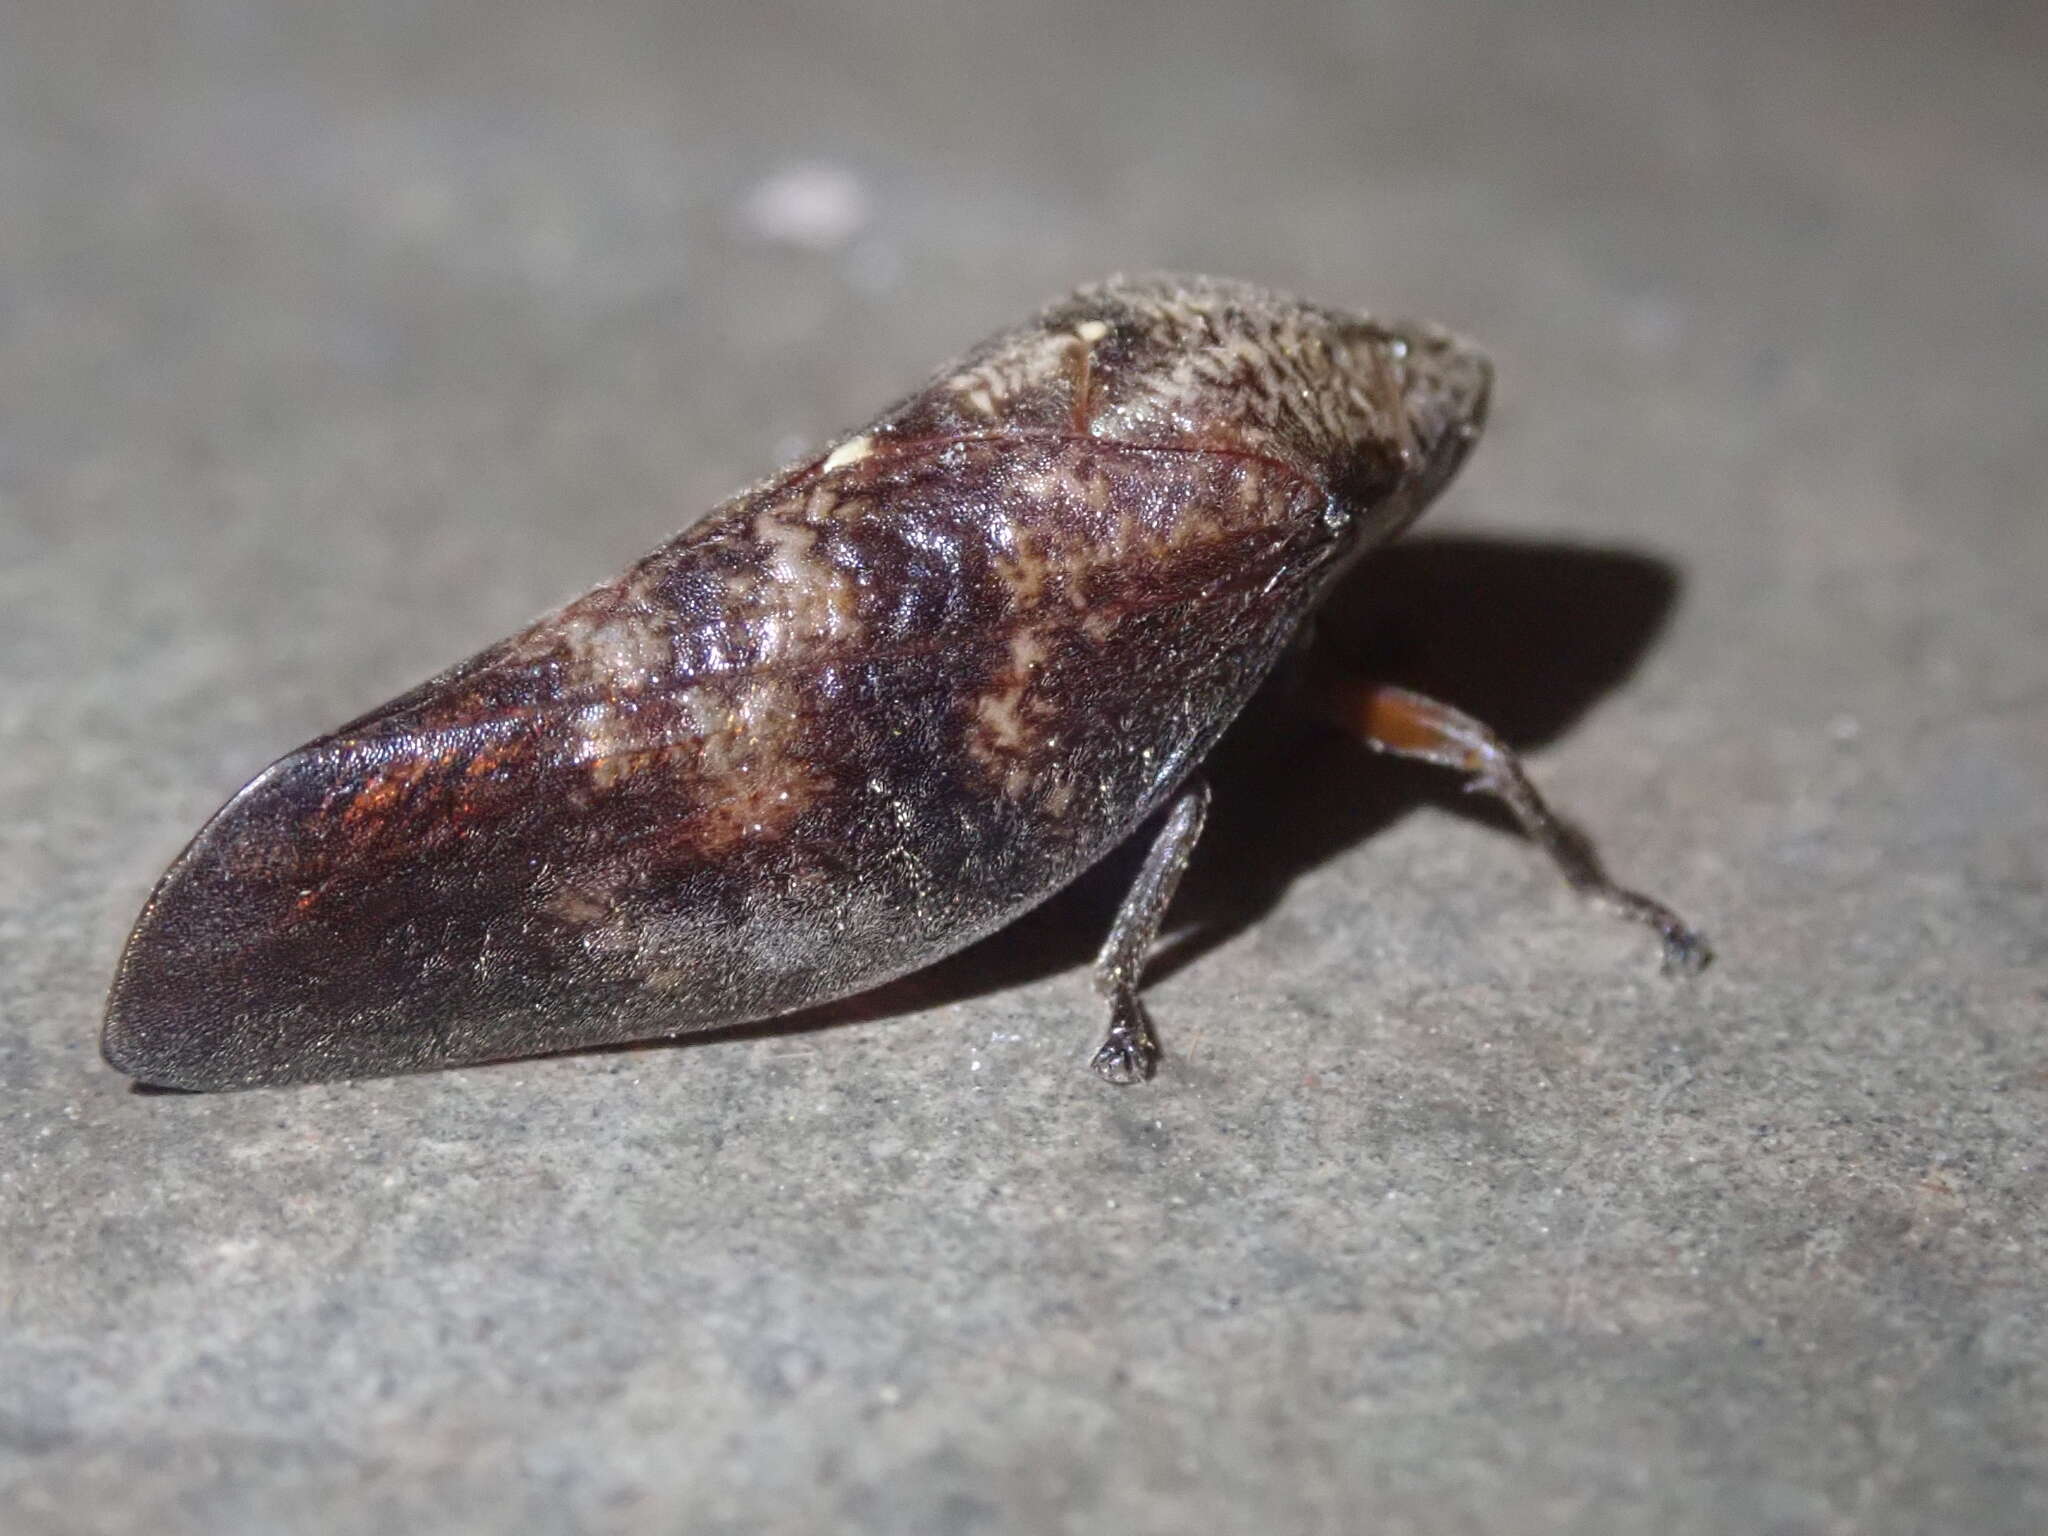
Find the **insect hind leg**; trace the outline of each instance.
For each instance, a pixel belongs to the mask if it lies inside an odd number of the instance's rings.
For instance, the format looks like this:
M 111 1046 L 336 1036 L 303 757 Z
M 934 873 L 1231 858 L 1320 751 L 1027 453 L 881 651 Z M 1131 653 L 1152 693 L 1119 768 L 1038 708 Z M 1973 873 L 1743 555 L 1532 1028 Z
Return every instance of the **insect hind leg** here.
M 1493 795 L 1505 805 L 1525 832 L 1546 853 L 1575 891 L 1623 918 L 1653 928 L 1661 939 L 1666 973 L 1697 973 L 1710 961 L 1712 950 L 1702 935 L 1661 902 L 1613 882 L 1589 842 L 1545 804 L 1512 751 L 1487 727 L 1452 707 L 1404 689 L 1353 678 L 1327 676 L 1318 680 L 1323 701 L 1334 722 L 1372 749 L 1445 767 L 1469 775 L 1466 790 Z

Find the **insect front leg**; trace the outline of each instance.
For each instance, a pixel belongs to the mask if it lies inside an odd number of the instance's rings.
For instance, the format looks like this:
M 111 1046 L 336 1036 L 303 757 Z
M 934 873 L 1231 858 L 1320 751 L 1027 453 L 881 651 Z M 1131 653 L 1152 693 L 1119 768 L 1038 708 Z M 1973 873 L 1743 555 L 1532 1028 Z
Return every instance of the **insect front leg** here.
M 1119 911 L 1096 962 L 1095 988 L 1110 1004 L 1110 1027 L 1092 1062 L 1096 1071 L 1109 1081 L 1125 1085 L 1149 1077 L 1159 1053 L 1149 1017 L 1137 990 L 1144 963 L 1157 937 L 1166 910 L 1202 830 L 1211 793 L 1205 781 L 1198 778 L 1189 782 L 1172 804 Z
M 1708 963 L 1712 952 L 1703 936 L 1662 903 L 1612 882 L 1586 838 L 1554 813 L 1535 790 L 1514 753 L 1485 726 L 1452 707 L 1404 689 L 1354 679 L 1322 678 L 1323 699 L 1336 723 L 1375 750 L 1443 766 L 1469 775 L 1466 790 L 1490 794 L 1504 803 L 1525 831 L 1550 857 L 1573 889 L 1623 918 L 1650 926 L 1661 935 L 1666 973 L 1696 973 Z

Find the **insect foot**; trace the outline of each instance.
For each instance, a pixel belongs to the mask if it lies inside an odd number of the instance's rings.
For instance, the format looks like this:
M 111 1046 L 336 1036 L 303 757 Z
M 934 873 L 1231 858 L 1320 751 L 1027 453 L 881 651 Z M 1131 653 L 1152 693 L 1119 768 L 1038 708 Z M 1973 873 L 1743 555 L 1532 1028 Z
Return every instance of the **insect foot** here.
M 1106 1080 L 1121 1085 L 1137 1083 L 1152 1076 L 1158 1057 L 1158 1048 L 1147 1011 L 1131 987 L 1118 987 L 1112 1002 L 1112 1020 L 1108 1033 L 1092 1059 L 1093 1068 Z

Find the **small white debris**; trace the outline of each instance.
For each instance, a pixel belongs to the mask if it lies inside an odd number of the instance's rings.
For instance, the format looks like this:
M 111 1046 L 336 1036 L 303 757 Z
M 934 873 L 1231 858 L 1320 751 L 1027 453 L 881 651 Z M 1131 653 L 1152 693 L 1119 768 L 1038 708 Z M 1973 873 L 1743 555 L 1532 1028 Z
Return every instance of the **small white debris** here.
M 843 168 L 820 162 L 803 162 L 780 168 L 753 185 L 741 199 L 736 212 L 737 225 L 749 238 L 823 254 L 844 248 L 872 220 L 873 202 L 861 178 Z
M 830 472 L 860 461 L 870 456 L 874 450 L 872 438 L 864 434 L 848 440 L 837 447 L 826 457 L 821 467 L 824 472 Z

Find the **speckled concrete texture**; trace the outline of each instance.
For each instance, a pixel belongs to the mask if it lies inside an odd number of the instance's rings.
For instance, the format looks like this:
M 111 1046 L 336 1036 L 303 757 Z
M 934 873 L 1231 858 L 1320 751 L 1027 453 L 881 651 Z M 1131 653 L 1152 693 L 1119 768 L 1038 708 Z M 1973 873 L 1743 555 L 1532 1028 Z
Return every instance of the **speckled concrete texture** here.
M 15 0 L 0 15 L 0 1522 L 8 1536 L 164 1532 L 2038 1532 L 2048 1525 L 2048 172 L 2048 22 L 2030 5 L 1172 4 L 570 5 Z M 1115 900 L 1114 871 L 934 974 L 800 1027 L 379 1082 L 206 1097 L 139 1094 L 97 1061 L 97 1018 L 122 933 L 182 837 L 263 762 L 603 577 L 790 452 L 868 414 L 964 342 L 1082 279 L 1152 265 L 1214 270 L 1455 325 L 1494 351 L 1502 377 L 1491 435 L 1429 531 L 1348 589 L 1329 627 L 1378 669 L 1492 715 L 1625 874 L 1711 928 L 1723 958 L 1691 985 L 1658 977 L 1654 942 L 1580 908 L 1530 849 L 1448 785 L 1262 720 L 1219 769 L 1217 818 L 1153 977 L 1167 1060 L 1151 1085 L 1111 1090 L 1083 1066 L 1098 1021 L 1082 963 Z

